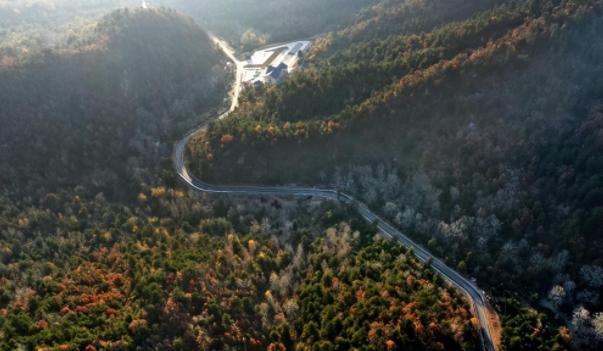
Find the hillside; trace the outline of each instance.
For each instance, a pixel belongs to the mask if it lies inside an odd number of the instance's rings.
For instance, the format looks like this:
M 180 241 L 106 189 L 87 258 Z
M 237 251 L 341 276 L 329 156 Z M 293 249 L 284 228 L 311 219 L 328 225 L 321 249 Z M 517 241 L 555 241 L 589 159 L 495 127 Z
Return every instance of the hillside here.
M 461 296 L 440 281 L 432 270 L 422 266 L 403 246 L 372 239 L 375 230 L 356 218 L 350 224 L 339 222 L 340 218 L 353 218 L 352 214 L 327 206 L 306 206 L 304 212 L 296 213 L 296 227 L 287 235 L 282 232 L 281 213 L 270 203 L 255 202 L 235 205 L 218 201 L 201 203 L 180 191 L 157 187 L 141 192 L 137 206 L 128 207 L 109 203 L 100 195 L 90 200 L 68 193 L 49 194 L 41 200 L 15 206 L 2 199 L 0 244 L 0 349 L 87 350 L 140 348 L 174 350 L 240 349 L 259 350 L 309 349 L 314 348 L 340 350 L 371 345 L 377 350 L 411 347 L 415 350 L 477 350 L 478 341 L 467 303 Z M 225 209 L 228 218 L 219 217 Z
M 116 8 L 122 6 L 139 4 L 136 0 L 81 0 L 77 1 L 61 0 L 38 0 L 34 1 L 24 0 L 0 0 L 0 29 L 4 29 L 19 26 L 23 27 L 32 25 L 55 24 L 87 14 L 99 14 L 104 12 L 108 9 Z
M 249 0 L 150 0 L 146 2 L 150 8 L 166 7 L 175 9 L 190 16 L 207 29 L 228 39 L 231 44 L 244 50 L 248 50 L 272 42 L 299 39 L 334 30 L 345 24 L 353 23 L 363 9 L 370 7 L 380 0 L 267 0 L 263 1 Z M 62 37 L 75 38 L 79 37 L 78 28 L 81 24 L 98 20 L 103 14 L 127 6 L 141 6 L 142 0 L 0 0 L 0 65 L 5 61 L 20 59 L 41 46 L 45 48 L 62 43 Z M 7 42 L 11 42 L 11 47 L 2 46 Z
M 388 16 L 377 16 L 330 35 L 317 47 L 309 67 L 279 86 L 245 91 L 243 105 L 228 119 L 214 123 L 190 145 L 190 160 L 198 176 L 215 183 L 332 184 L 357 196 L 460 271 L 474 277 L 497 298 L 500 311 L 514 311 L 505 317 L 505 349 L 550 349 L 553 341 L 571 337 L 577 349 L 598 349 L 603 334 L 596 326 L 601 317 L 600 278 L 602 273 L 603 183 L 601 104 L 603 87 L 597 78 L 603 70 L 602 14 L 603 2 L 596 0 L 572 1 L 543 0 L 492 5 L 488 9 L 469 2 L 450 18 L 436 17 L 411 26 L 391 27 Z M 548 341 L 525 335 L 525 325 L 540 326 L 546 318 L 571 330 L 547 327 Z M 404 1 L 386 1 L 376 11 L 394 16 L 411 10 Z M 529 312 L 525 307 L 532 306 L 542 313 Z
M 28 193 L 28 187 L 44 187 L 49 190 L 84 185 L 91 195 L 103 191 L 108 196 L 119 195 L 121 186 L 141 176 L 132 171 L 156 164 L 160 158 L 169 155 L 172 138 L 197 123 L 199 114 L 207 111 L 206 105 L 216 106 L 225 92 L 224 80 L 226 76 L 221 57 L 210 42 L 207 34 L 188 18 L 167 10 L 120 10 L 105 17 L 74 40 L 30 59 L 22 65 L 0 68 L 0 105 L 0 122 L 3 127 L 0 131 L 0 163 L 2 187 L 9 191 L 16 189 Z
M 485 11 L 497 5 L 515 2 L 511 0 L 451 0 L 447 1 L 429 0 L 406 1 L 394 0 L 386 0 L 377 3 L 365 9 L 356 16 L 354 22 L 349 25 L 327 34 L 319 39 L 314 47 L 313 54 L 323 58 L 355 43 L 395 36 L 417 34 L 428 32 L 438 27 L 454 21 L 464 20 L 481 11 Z
M 277 42 L 300 39 L 338 28 L 340 24 L 352 22 L 360 10 L 379 2 L 375 0 L 267 0 L 263 1 L 247 0 L 211 0 L 201 1 L 179 0 L 163 0 L 158 3 L 169 5 L 189 13 L 214 31 L 229 39 L 234 44 L 239 44 L 245 50 L 271 42 Z
M 352 209 L 310 200 L 233 199 L 194 195 L 177 188 L 169 157 L 174 140 L 221 109 L 230 73 L 206 34 L 191 19 L 165 9 L 123 9 L 76 29 L 52 50 L 41 49 L 27 52 L 26 58 L 0 67 L 0 321 L 0 350 L 179 350 L 238 349 L 253 350 L 318 349 L 347 350 L 351 347 L 382 350 L 411 347 L 415 350 L 478 350 L 478 332 L 465 297 L 440 280 L 433 270 L 422 264 L 403 246 L 378 239 L 376 228 L 360 219 Z

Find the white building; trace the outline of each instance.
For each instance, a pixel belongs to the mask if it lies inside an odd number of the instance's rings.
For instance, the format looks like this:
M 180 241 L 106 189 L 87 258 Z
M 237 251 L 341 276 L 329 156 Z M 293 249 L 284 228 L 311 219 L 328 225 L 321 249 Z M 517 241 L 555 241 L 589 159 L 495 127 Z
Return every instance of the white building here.
M 309 49 L 311 42 L 307 41 L 298 41 L 265 48 L 254 52 L 244 67 L 243 77 L 242 82 L 248 85 L 273 84 L 280 82 L 296 69 L 298 68 L 300 60 L 305 52 Z

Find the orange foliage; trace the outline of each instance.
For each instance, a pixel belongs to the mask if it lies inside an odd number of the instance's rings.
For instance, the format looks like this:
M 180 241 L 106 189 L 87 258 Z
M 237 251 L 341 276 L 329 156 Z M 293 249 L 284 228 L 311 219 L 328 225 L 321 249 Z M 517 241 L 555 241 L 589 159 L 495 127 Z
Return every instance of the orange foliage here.
M 177 305 L 173 298 L 170 296 L 167 300 L 164 306 L 163 312 L 167 315 L 170 315 L 174 313 L 178 306 Z
M 418 317 L 417 314 L 413 313 L 408 313 L 404 314 L 402 318 L 405 320 L 414 320 Z
M 410 275 L 406 278 L 406 284 L 411 287 L 414 285 L 415 281 L 415 280 L 414 276 Z
M 377 339 L 379 331 L 383 331 L 385 327 L 384 323 L 380 321 L 376 322 L 374 322 L 370 324 L 368 333 L 368 337 L 369 341 L 373 342 Z
M 479 321 L 476 317 L 472 317 L 470 320 L 471 323 L 473 327 L 477 329 L 479 326 Z
M 286 351 L 286 347 L 281 343 L 272 343 L 268 346 L 267 350 L 270 351 Z
M 282 312 L 275 314 L 274 319 L 276 324 L 286 322 L 286 317 L 284 313 Z
M 402 310 L 404 313 L 408 313 L 412 312 L 415 308 L 416 304 L 415 302 L 413 302 L 406 304 L 402 309 Z
M 414 322 L 415 331 L 418 336 L 423 335 L 425 331 L 425 329 L 423 325 L 419 319 L 416 319 Z
M 569 341 L 571 338 L 570 330 L 567 327 L 563 326 L 559 328 L 559 334 L 564 340 Z
M 256 250 L 258 246 L 258 242 L 252 239 L 248 241 L 248 248 L 249 254 L 254 255 Z
M 361 301 L 365 299 L 366 295 L 366 292 L 363 290 L 361 289 L 357 291 L 355 295 L 357 300 Z
M 142 328 L 143 328 L 147 327 L 148 323 L 145 319 L 134 319 L 136 320 L 132 320 L 128 327 L 129 331 L 133 334 L 137 334 L 135 333 Z
M 47 321 L 45 320 L 38 320 L 36 323 L 36 327 L 38 330 L 42 330 L 47 329 L 49 325 Z
M 113 317 L 118 315 L 118 311 L 115 309 L 111 308 L 107 308 L 105 311 L 105 314 L 110 317 Z
M 331 284 L 333 289 L 336 290 L 338 290 L 340 284 L 340 280 L 336 277 L 333 277 L 332 280 Z
M 68 306 L 64 306 L 60 311 L 61 316 L 62 315 L 65 315 L 69 313 L 70 312 L 71 312 L 70 308 Z
M 221 138 L 220 142 L 222 145 L 223 146 L 230 143 L 234 140 L 234 136 L 230 134 L 224 134 Z
M 167 191 L 165 187 L 160 186 L 160 187 L 151 188 L 151 195 L 154 197 L 160 197 L 166 194 L 166 190 Z

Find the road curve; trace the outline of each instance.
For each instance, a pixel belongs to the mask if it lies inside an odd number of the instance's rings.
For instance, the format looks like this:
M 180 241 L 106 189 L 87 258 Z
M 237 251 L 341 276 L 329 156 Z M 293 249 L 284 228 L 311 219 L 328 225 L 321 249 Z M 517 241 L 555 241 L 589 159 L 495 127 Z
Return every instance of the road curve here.
M 474 283 L 451 268 L 420 245 L 416 243 L 369 209 L 365 204 L 358 201 L 350 195 L 331 188 L 272 186 L 229 186 L 208 184 L 196 178 L 189 173 L 185 159 L 186 147 L 192 136 L 203 126 L 190 132 L 175 144 L 173 159 L 175 168 L 180 179 L 188 188 L 194 191 L 206 193 L 240 195 L 265 195 L 303 197 L 316 197 L 355 206 L 359 214 L 368 222 L 375 223 L 383 236 L 391 240 L 396 240 L 414 251 L 417 258 L 424 263 L 430 262 L 431 266 L 443 279 L 466 295 L 471 301 L 474 314 L 479 321 L 482 349 L 486 351 L 496 351 L 492 335 L 492 330 L 489 317 L 489 305 L 485 293 Z M 228 110 L 216 118 L 223 119 L 238 107 L 238 99 L 242 86 L 241 81 L 243 65 L 236 57 L 232 48 L 224 41 L 210 33 L 211 40 L 236 64 L 236 79 L 231 92 L 232 101 Z

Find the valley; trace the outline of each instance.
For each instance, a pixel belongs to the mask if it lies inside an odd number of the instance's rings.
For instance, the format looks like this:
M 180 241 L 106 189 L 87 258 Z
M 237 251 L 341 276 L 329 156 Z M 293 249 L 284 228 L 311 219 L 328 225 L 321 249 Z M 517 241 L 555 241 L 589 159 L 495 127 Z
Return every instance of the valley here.
M 461 291 L 472 301 L 473 311 L 479 322 L 482 341 L 482 349 L 488 351 L 500 350 L 500 344 L 495 344 L 494 340 L 500 341 L 501 330 L 497 322 L 499 318 L 491 307 L 484 292 L 472 282 L 447 266 L 440 260 L 371 211 L 368 207 L 351 196 L 340 192 L 336 189 L 328 189 L 320 186 L 312 188 L 286 187 L 211 185 L 193 177 L 189 172 L 185 156 L 187 145 L 195 133 L 203 133 L 203 129 L 189 133 L 176 144 L 174 152 L 174 162 L 176 171 L 181 179 L 191 190 L 206 193 L 210 193 L 253 196 L 261 196 L 312 197 L 341 202 L 347 205 L 353 205 L 367 222 L 376 224 L 379 231 L 386 239 L 400 242 L 414 253 L 419 261 L 430 266 L 436 271 L 450 284 Z M 236 80 L 233 84 L 231 108 L 225 113 L 217 117 L 218 120 L 226 118 L 236 108 L 240 91 L 244 85 L 241 70 L 248 69 L 236 57 L 233 52 L 227 54 L 237 68 L 235 74 Z M 228 44 L 214 37 L 214 41 L 220 48 L 229 48 Z
M 125 350 L 374 351 L 599 351 L 603 346 L 603 80 L 603 0 L 173 0 L 122 1 L 74 0 L 16 0 L 0 3 L 0 350 L 73 351 Z

